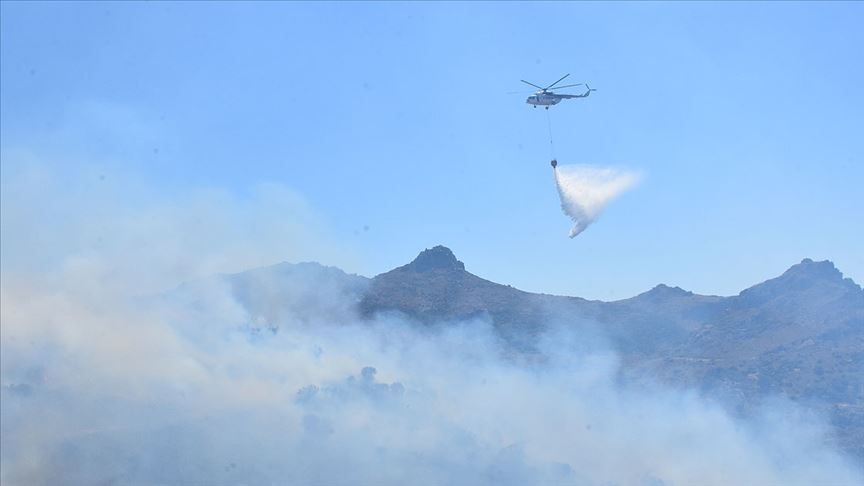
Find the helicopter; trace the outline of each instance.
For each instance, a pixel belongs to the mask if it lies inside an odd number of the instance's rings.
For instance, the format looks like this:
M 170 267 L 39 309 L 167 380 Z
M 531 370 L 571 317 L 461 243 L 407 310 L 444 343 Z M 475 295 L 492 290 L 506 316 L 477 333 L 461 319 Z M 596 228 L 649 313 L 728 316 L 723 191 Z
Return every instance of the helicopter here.
M 578 86 L 582 86 L 582 83 L 553 87 L 557 84 L 569 76 L 569 73 L 555 82 L 544 88 L 524 80 L 520 81 L 539 89 L 526 99 L 526 103 L 533 105 L 534 107 L 543 106 L 548 110 L 550 106 L 558 104 L 564 99 L 581 98 L 589 97 L 591 91 L 596 91 L 596 89 L 592 89 L 585 83 L 586 91 L 581 94 L 562 94 L 554 93 L 554 90 L 559 89 Z

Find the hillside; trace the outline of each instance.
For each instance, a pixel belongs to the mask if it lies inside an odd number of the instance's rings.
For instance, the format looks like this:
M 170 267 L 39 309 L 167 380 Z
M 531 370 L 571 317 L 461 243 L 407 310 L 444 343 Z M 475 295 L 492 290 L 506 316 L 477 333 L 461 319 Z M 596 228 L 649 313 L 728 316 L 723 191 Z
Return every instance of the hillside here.
M 370 279 L 314 264 L 280 265 L 229 276 L 236 295 L 257 319 L 276 324 L 288 321 L 307 323 L 311 316 L 341 318 L 356 311 L 362 319 L 394 315 L 431 327 L 468 319 L 488 319 L 506 342 L 518 353 L 532 353 L 537 334 L 554 325 L 601 333 L 622 356 L 622 378 L 662 382 L 669 386 L 696 389 L 729 405 L 734 410 L 745 415 L 769 397 L 786 397 L 831 417 L 841 447 L 864 460 L 864 290 L 827 261 L 802 260 L 778 277 L 756 285 L 730 297 L 704 296 L 662 284 L 633 298 L 610 302 L 530 293 L 473 276 L 448 248 L 440 246 L 422 251 L 414 261 Z

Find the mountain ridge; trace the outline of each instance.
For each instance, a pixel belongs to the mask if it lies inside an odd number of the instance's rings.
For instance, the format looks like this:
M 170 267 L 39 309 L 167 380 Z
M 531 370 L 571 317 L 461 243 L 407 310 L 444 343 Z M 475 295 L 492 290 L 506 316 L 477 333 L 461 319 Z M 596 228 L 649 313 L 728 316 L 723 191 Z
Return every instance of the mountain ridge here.
M 779 395 L 810 407 L 831 418 L 838 444 L 864 464 L 864 290 L 827 260 L 817 261 L 805 258 L 776 277 L 757 283 L 732 296 L 701 295 L 662 283 L 631 298 L 612 301 L 588 300 L 578 297 L 530 293 L 471 274 L 449 248 L 440 245 L 423 251 L 411 262 L 370 278 L 347 274 L 334 267 L 282 264 L 227 276 L 235 293 L 255 321 L 312 324 L 315 317 L 337 321 L 353 314 L 364 320 L 393 315 L 401 316 L 405 322 L 423 326 L 442 326 L 456 321 L 487 320 L 513 354 L 529 356 L 536 353 L 537 336 L 557 326 L 588 334 L 601 333 L 621 356 L 623 377 L 691 389 L 720 400 L 745 414 L 768 397 Z

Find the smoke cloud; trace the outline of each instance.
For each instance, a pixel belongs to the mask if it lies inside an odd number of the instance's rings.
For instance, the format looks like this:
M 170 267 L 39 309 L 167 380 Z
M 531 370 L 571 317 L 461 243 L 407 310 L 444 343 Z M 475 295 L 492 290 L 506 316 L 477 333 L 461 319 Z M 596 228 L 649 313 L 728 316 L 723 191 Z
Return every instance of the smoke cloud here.
M 752 421 L 733 418 L 722 407 L 689 391 L 621 384 L 617 353 L 589 328 L 561 317 L 562 326 L 550 326 L 535 344 L 543 360 L 519 360 L 485 318 L 430 327 L 389 315 L 362 322 L 353 311 L 354 294 L 334 279 L 317 279 L 303 271 L 289 283 L 257 270 L 255 302 L 239 299 L 227 276 L 199 277 L 201 269 L 223 271 L 224 255 L 272 254 L 273 248 L 290 239 L 280 259 L 305 258 L 320 232 L 306 230 L 306 212 L 298 210 L 295 197 L 280 198 L 272 233 L 257 231 L 253 240 L 232 229 L 262 206 L 219 197 L 220 212 L 208 212 L 206 230 L 219 238 L 189 235 L 189 215 L 209 206 L 196 199 L 126 202 L 123 189 L 81 204 L 49 191 L 38 192 L 39 204 L 29 195 L 31 180 L 4 179 L 2 231 L 14 251 L 3 245 L 4 259 L 17 264 L 2 268 L 2 296 L 0 478 L 3 485 L 98 484 L 351 484 L 627 485 L 718 484 L 862 484 L 861 470 L 825 444 L 825 422 L 780 402 Z M 98 202 L 113 209 L 99 214 L 99 239 L 89 239 L 85 220 L 52 228 L 41 208 L 83 210 Z M 196 279 L 176 289 L 169 282 L 177 276 Z M 327 301 L 309 299 L 311 288 L 318 288 Z M 53 243 L 23 245 L 14 238 L 37 240 Z
M 601 168 L 586 166 L 559 166 L 553 169 L 563 212 L 573 220 L 574 224 L 569 233 L 569 237 L 573 238 L 581 233 L 599 217 L 609 202 L 636 184 L 639 178 L 636 173 L 608 168 Z

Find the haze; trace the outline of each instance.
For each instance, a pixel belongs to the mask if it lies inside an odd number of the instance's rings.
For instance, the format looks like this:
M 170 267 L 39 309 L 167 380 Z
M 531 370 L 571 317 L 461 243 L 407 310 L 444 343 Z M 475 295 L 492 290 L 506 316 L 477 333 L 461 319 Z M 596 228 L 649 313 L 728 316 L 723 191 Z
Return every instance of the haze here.
M 558 484 L 589 485 L 862 484 L 864 293 L 862 166 L 864 113 L 861 3 L 328 3 L 0 2 L 0 449 L 1 484 Z M 520 79 L 552 82 L 567 73 L 598 92 L 551 107 L 560 182 L 550 174 L 548 112 L 525 105 Z

